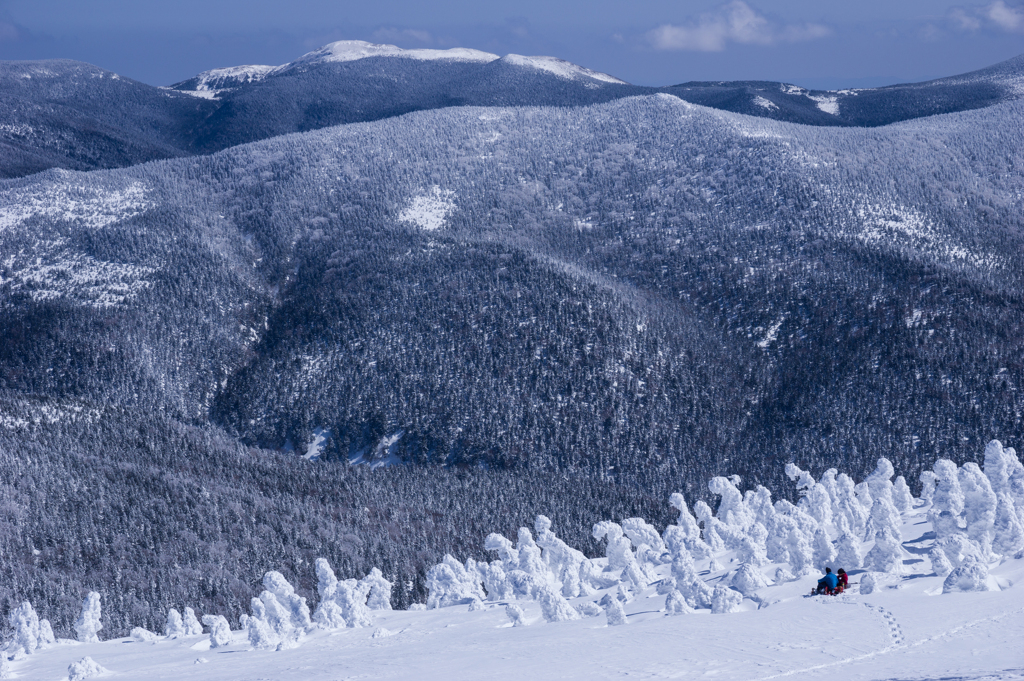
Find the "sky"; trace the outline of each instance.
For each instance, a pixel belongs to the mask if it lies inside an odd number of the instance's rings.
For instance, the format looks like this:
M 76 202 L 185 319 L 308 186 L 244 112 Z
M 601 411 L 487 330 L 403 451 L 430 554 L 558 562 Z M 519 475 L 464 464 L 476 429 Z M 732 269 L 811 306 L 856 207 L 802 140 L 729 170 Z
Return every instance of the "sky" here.
M 975 70 L 1024 53 L 1024 0 L 728 0 L 520 0 L 515 3 L 489 3 L 476 0 L 377 0 L 359 3 L 341 0 L 45 0 L 0 0 L 0 60 L 66 58 L 84 61 L 152 85 L 169 85 L 211 68 L 247 64 L 283 64 L 334 40 L 355 39 L 414 48 L 468 47 L 500 54 L 552 55 L 642 85 L 667 85 L 696 80 L 774 80 L 815 88 L 866 87 L 925 80 Z

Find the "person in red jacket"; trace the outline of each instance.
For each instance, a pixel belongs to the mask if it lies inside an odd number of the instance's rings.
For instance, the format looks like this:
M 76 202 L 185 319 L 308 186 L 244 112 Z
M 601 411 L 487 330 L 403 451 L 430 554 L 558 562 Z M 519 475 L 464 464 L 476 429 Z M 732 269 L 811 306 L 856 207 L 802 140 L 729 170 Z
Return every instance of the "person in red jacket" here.
M 848 576 L 846 572 L 843 568 L 839 568 L 837 572 L 837 582 L 836 593 L 842 593 L 848 585 Z

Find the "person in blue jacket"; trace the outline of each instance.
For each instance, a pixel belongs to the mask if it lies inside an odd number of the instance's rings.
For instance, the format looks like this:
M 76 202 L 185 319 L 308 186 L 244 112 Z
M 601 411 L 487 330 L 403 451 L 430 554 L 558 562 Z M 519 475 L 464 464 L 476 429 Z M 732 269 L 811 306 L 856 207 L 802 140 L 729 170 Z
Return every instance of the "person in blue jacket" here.
M 815 591 L 815 595 L 827 593 L 831 594 L 835 589 L 838 583 L 836 575 L 832 573 L 831 568 L 827 567 L 825 568 L 826 574 L 817 584 L 817 588 Z

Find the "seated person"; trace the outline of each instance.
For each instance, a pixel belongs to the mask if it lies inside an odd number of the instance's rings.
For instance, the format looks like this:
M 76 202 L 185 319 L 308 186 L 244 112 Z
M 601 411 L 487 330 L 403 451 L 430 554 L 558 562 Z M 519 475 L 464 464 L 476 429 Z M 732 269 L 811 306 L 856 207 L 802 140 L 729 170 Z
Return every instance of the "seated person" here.
M 838 591 L 844 591 L 848 584 L 848 576 L 846 572 L 843 568 L 839 568 L 837 572 Z
M 831 568 L 826 567 L 826 574 L 822 579 L 818 581 L 817 588 L 814 593 L 817 595 L 825 593 L 831 594 L 837 586 L 838 582 L 836 575 L 832 573 Z

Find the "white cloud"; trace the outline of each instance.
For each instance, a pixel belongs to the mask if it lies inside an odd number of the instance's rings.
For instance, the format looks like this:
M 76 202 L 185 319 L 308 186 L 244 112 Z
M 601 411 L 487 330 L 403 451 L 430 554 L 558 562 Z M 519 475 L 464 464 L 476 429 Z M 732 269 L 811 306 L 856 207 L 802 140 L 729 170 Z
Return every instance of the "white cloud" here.
M 731 42 L 743 44 L 770 45 L 782 42 L 796 42 L 815 39 L 829 35 L 831 31 L 827 27 L 815 24 L 777 26 L 741 0 L 736 0 L 681 26 L 665 24 L 649 32 L 648 39 L 657 50 L 721 51 Z
M 1024 8 L 1008 6 L 1003 0 L 997 0 L 985 8 L 985 15 L 994 23 L 1003 29 L 1016 32 L 1024 30 Z
M 961 8 L 954 8 L 949 15 L 950 20 L 961 30 L 974 31 L 979 30 L 982 24 L 981 20 L 976 16 L 970 14 Z
M 973 32 L 986 28 L 1013 32 L 1024 33 L 1024 6 L 1015 6 L 1009 5 L 1003 0 L 996 0 L 989 4 L 954 8 L 946 15 L 949 21 L 956 29 Z

